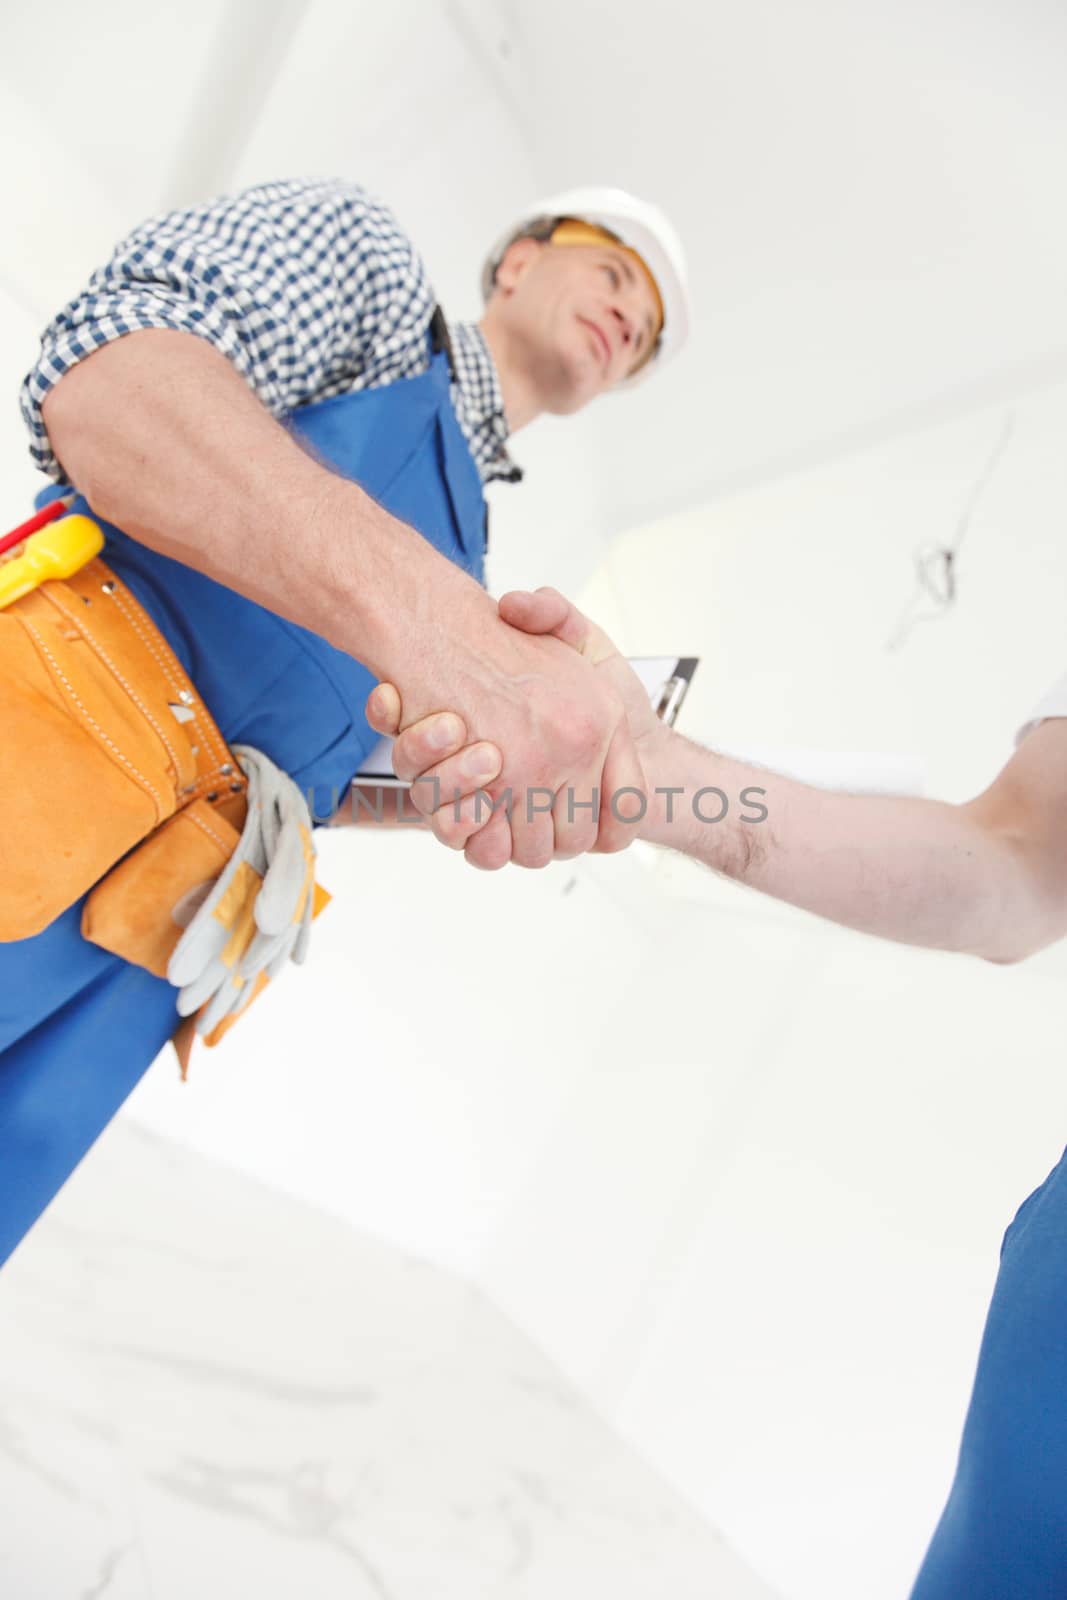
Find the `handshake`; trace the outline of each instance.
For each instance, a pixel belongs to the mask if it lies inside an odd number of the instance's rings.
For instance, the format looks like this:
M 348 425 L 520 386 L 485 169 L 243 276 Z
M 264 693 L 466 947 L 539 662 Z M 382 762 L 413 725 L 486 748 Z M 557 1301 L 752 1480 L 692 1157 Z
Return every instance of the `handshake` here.
M 618 852 L 637 838 L 656 800 L 652 786 L 671 734 L 655 715 L 644 687 L 608 637 L 555 590 L 505 594 L 496 610 L 519 652 L 517 661 L 499 663 L 496 629 L 485 630 L 475 668 L 491 691 L 475 699 L 474 673 L 461 674 L 447 704 L 475 704 L 477 710 L 436 710 L 414 718 L 396 685 L 383 680 L 368 698 L 367 717 L 376 731 L 396 738 L 392 759 L 397 776 L 412 783 L 410 800 L 440 841 L 483 870 L 497 870 L 510 862 L 533 868 L 589 851 Z

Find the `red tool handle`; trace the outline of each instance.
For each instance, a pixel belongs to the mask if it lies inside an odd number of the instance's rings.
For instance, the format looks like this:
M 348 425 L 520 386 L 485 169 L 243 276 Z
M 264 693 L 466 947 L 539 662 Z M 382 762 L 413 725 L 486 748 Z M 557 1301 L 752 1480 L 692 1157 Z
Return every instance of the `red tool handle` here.
M 66 512 L 74 501 L 75 495 L 70 495 L 55 500 L 35 515 L 8 533 L 0 537 L 0 555 L 19 544 L 39 529 Z

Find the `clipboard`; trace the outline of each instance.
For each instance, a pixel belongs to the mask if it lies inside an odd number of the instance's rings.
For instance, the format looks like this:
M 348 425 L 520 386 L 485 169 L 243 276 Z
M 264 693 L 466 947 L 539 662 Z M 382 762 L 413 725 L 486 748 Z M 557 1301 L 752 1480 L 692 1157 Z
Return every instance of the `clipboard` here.
M 699 663 L 699 658 L 670 656 L 639 658 L 629 658 L 629 663 L 647 691 L 656 715 L 669 726 L 674 726 Z M 392 738 L 381 738 L 365 757 L 351 783 L 362 786 L 384 788 L 410 788 L 410 783 L 395 776 L 392 765 Z

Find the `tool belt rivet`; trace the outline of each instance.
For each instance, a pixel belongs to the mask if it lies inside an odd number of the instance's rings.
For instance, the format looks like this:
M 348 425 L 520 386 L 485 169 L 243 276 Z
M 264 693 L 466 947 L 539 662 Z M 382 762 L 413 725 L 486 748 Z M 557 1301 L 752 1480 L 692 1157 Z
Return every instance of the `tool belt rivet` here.
M 224 763 L 219 769 L 221 774 L 227 776 L 231 775 L 234 769 L 231 763 Z
M 195 697 L 189 690 L 183 689 L 179 691 L 178 698 L 182 704 L 189 706 L 195 703 Z
M 108 580 L 101 583 L 101 588 L 104 593 L 109 595 L 113 594 L 115 587 L 114 581 Z

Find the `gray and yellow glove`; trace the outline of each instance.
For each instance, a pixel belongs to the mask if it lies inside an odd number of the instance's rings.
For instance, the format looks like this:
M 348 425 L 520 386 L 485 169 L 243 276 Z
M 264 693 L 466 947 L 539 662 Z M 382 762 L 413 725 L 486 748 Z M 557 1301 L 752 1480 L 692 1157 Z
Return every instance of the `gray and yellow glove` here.
M 311 818 L 305 798 L 295 783 L 261 752 L 249 746 L 235 745 L 233 751 L 248 779 L 246 823 L 230 861 L 184 931 L 169 960 L 166 976 L 179 989 L 178 1010 L 183 1017 L 199 1011 L 195 1032 L 207 1037 L 226 1019 L 233 1019 L 290 959 L 300 964 L 305 959 L 315 904 L 314 866 L 315 860 Z

